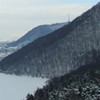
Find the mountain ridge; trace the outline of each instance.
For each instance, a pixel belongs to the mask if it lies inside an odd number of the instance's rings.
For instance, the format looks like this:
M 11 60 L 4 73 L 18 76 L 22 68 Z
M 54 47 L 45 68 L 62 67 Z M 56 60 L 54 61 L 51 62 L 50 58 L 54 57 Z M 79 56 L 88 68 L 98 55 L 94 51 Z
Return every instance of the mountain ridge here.
M 68 23 L 64 22 L 63 23 L 59 23 L 49 24 L 40 25 L 36 27 L 29 31 L 24 35 L 16 41 L 9 45 L 14 45 L 15 46 L 20 45 L 18 46 L 22 45 L 26 45 L 35 40 L 39 38 L 40 37 L 42 37 L 48 34 L 49 34 L 54 31 L 62 27 Z
M 13 53 L 16 51 L 17 51 L 26 45 L 35 40 L 48 34 L 49 34 L 57 29 L 62 27 L 66 24 L 69 24 L 65 22 L 62 23 L 49 24 L 41 25 L 40 25 L 34 28 L 28 32 L 23 36 L 18 39 L 18 40 L 10 42 L 4 41 L 6 42 L 0 42 L 0 57 L 1 59 L 0 60 Z
M 1 61 L 0 66 L 1 70 L 8 73 L 24 74 L 28 74 L 34 76 L 45 76 L 49 77 L 60 76 L 65 74 L 71 71 L 76 69 L 80 66 L 84 65 L 91 62 L 93 58 L 92 51 L 95 50 L 98 52 L 100 49 L 99 50 L 100 44 L 100 38 L 99 40 L 100 34 L 99 35 L 100 29 L 100 22 L 97 20 L 100 20 L 99 13 L 100 9 L 100 5 L 97 4 L 91 9 L 86 12 L 80 16 L 78 17 L 70 23 L 62 28 L 57 30 L 50 34 L 48 34 L 48 35 L 38 39 L 21 49 L 17 52 L 9 56 L 5 59 Z M 12 62 L 13 60 L 13 64 Z

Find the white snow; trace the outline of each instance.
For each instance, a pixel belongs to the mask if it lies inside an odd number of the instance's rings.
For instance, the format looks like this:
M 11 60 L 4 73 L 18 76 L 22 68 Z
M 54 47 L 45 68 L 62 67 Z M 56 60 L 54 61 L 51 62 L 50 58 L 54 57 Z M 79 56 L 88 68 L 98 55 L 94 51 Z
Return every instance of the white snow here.
M 8 75 L 0 73 L 0 100 L 25 100 L 26 95 L 29 93 L 33 94 L 36 90 L 38 88 L 42 88 L 45 84 L 47 80 L 46 78 L 38 78 L 34 77 L 34 78 L 26 76 L 22 76 Z

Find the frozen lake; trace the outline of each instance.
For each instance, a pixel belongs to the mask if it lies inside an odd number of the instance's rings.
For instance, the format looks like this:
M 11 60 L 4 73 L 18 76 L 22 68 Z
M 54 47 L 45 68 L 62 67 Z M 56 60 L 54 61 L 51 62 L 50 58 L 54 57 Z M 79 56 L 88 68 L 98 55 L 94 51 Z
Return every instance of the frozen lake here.
M 26 95 L 29 93 L 33 94 L 34 92 L 34 90 L 35 92 L 37 88 L 42 88 L 45 84 L 47 80 L 46 78 L 37 78 L 33 77 L 35 78 L 24 76 L 22 76 L 8 75 L 0 73 L 0 100 L 25 100 Z

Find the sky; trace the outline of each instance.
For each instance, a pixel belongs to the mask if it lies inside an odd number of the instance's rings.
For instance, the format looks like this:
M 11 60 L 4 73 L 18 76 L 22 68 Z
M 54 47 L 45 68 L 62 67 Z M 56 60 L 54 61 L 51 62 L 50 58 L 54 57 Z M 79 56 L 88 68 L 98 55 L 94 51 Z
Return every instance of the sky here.
M 35 27 L 39 25 L 46 24 L 58 23 L 63 22 L 67 22 L 68 20 L 68 15 L 70 16 L 70 20 L 72 20 L 76 18 L 76 17 L 80 15 L 84 12 L 91 8 L 91 7 L 99 2 L 99 0 L 0 0 L 0 41 L 8 41 L 15 40 L 19 38 L 25 34 L 30 30 Z

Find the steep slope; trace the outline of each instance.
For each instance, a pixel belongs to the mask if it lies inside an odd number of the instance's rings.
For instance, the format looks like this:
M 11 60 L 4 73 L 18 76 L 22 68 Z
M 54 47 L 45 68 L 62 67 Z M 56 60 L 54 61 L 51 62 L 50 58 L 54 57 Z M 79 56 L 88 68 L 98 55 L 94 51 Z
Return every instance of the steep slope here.
M 62 27 L 67 24 L 69 23 L 55 23 L 57 24 L 45 25 L 41 25 L 34 28 L 19 39 L 17 41 L 7 42 L 1 42 L 0 45 L 0 60 L 4 58 L 9 55 L 18 50 L 29 43 L 37 39 L 38 38 L 39 38 L 51 33 L 52 32 Z
M 59 77 L 54 78 L 50 80 L 49 81 L 47 85 L 42 89 L 38 89 L 36 92 L 34 96 L 33 95 L 29 95 L 27 96 L 27 100 L 100 100 L 100 56 L 97 58 L 96 58 L 95 62 L 88 65 L 82 66 L 75 71 L 71 72 L 70 74 Z
M 91 9 L 86 12 L 77 18 L 69 24 L 60 29 L 59 29 L 48 35 L 38 39 L 26 46 L 17 52 L 9 56 L 3 60 L 1 61 L 0 66 L 1 71 L 8 73 L 22 74 L 26 74 L 34 76 L 44 76 L 51 77 L 63 75 L 71 71 L 72 70 L 74 70 L 80 66 L 90 62 L 93 61 L 93 56 L 91 53 L 91 51 L 97 51 L 97 53 L 100 49 L 100 12 L 100 4 L 97 4 Z
M 68 23 L 55 23 L 57 24 L 45 25 L 41 25 L 34 28 L 23 36 L 16 41 L 10 44 L 12 46 L 20 46 L 23 47 L 21 46 L 26 45 L 31 42 L 35 40 L 40 37 L 44 36 L 60 28 L 67 24 Z

